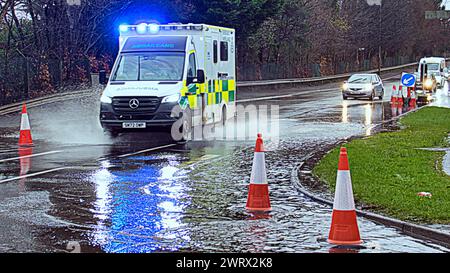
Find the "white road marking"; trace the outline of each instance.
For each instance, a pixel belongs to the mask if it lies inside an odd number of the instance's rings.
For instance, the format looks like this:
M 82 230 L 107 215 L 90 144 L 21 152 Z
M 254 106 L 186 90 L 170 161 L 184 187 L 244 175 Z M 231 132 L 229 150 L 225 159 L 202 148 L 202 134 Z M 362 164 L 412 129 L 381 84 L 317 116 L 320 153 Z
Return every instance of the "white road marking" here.
M 17 152 L 17 149 L 12 149 L 8 150 L 0 150 L 0 154 L 8 154 Z
M 44 174 L 56 172 L 62 170 L 70 169 L 73 167 L 60 167 L 62 168 L 57 168 L 49 170 L 39 172 L 25 175 L 11 178 L 3 180 L 0 180 L 0 184 L 3 184 L 9 182 L 26 178 L 37 176 Z
M 163 149 L 175 146 L 178 144 L 168 144 L 170 145 L 161 146 L 139 151 L 137 152 L 127 154 L 118 156 L 118 158 L 123 158 L 127 157 L 144 153 L 154 151 Z
M 28 155 L 26 156 L 22 156 L 6 159 L 4 159 L 0 160 L 0 163 L 11 161 L 19 160 L 20 159 L 36 157 L 41 156 L 52 154 L 60 153 L 63 151 L 49 151 L 51 152 L 47 152 L 41 153 Z

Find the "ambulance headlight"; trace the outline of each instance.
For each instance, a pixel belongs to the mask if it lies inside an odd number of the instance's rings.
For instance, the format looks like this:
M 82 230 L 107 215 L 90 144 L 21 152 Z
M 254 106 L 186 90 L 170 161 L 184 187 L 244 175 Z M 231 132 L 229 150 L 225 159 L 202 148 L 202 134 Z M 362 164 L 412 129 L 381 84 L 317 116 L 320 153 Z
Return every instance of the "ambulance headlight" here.
M 128 27 L 127 25 L 120 25 L 119 28 L 120 32 L 127 32 L 129 28 Z
M 433 82 L 431 79 L 426 79 L 424 83 L 424 87 L 428 89 L 432 88 Z
M 137 33 L 141 34 L 145 34 L 147 30 L 147 24 L 143 23 L 141 24 L 139 24 L 136 29 Z
M 112 103 L 112 98 L 107 96 L 104 94 L 103 93 L 100 99 L 101 103 L 110 104 Z
M 161 103 L 174 103 L 179 101 L 180 99 L 180 94 L 176 94 L 168 96 L 167 96 L 163 98 Z
M 160 28 L 159 29 L 159 25 L 154 24 L 150 24 L 149 27 L 150 33 L 154 34 L 159 32 Z

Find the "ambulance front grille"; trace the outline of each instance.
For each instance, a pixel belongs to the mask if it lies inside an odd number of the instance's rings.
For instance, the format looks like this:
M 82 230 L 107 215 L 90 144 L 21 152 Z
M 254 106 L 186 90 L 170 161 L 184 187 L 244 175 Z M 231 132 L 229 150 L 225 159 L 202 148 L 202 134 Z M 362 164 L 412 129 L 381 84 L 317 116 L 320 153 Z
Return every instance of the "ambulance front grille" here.
M 116 97 L 112 99 L 112 105 L 115 112 L 122 114 L 122 113 L 127 114 L 143 113 L 148 114 L 156 112 L 160 104 L 160 99 L 157 97 Z M 129 103 L 133 100 L 138 100 L 138 105 L 136 108 L 132 108 Z M 132 105 L 136 106 L 136 103 L 131 103 Z

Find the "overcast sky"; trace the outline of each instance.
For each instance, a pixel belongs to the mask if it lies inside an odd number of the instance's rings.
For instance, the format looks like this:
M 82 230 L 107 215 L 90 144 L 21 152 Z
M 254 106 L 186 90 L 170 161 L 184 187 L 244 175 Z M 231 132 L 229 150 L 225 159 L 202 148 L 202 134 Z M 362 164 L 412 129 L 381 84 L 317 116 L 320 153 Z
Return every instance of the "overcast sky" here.
M 447 6 L 446 7 L 446 10 L 450 10 L 450 0 L 443 0 L 443 5 Z

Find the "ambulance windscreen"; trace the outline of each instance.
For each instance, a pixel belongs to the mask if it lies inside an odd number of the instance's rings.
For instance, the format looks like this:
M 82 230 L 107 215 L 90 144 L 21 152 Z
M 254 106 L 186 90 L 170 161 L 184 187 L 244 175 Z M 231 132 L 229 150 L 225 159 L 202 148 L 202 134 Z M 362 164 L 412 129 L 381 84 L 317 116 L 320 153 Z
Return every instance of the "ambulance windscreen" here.
M 185 54 L 182 52 L 143 52 L 141 53 L 138 52 L 134 53 L 122 53 L 118 64 L 113 74 L 112 80 L 115 81 L 181 81 L 183 77 L 183 70 L 185 58 Z

